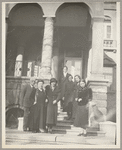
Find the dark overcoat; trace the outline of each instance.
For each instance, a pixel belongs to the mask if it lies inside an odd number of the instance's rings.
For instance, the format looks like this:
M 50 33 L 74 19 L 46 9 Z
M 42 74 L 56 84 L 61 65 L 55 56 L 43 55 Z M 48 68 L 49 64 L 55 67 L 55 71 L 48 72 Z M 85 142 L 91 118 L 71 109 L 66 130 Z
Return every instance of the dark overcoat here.
M 30 116 L 31 118 L 30 125 L 30 129 L 33 130 L 37 130 L 38 132 L 39 128 L 44 129 L 45 129 L 46 125 L 46 107 L 45 102 L 46 98 L 46 94 L 44 90 L 40 91 L 41 90 L 37 90 L 36 95 L 36 100 L 37 100 L 36 104 L 32 107 L 30 115 L 32 116 Z
M 80 87 L 79 83 L 77 83 L 75 82 L 74 95 L 73 103 L 72 116 L 73 120 L 75 118 L 78 105 L 77 101 L 74 99 L 78 98 L 78 92 L 80 88 Z
M 60 79 L 59 80 L 59 84 L 61 91 L 61 100 L 64 96 L 65 90 L 64 90 L 66 82 L 68 81 L 68 77 L 71 75 L 68 73 L 66 74 L 66 78 L 62 72 Z
M 64 111 L 67 107 L 69 102 L 72 102 L 74 98 L 74 91 L 75 85 L 73 81 L 67 81 L 65 85 L 64 90 L 65 91 L 64 94 Z
M 78 99 L 82 98 L 82 101 L 77 103 L 79 104 L 78 105 L 76 114 L 74 122 L 74 126 L 79 127 L 86 128 L 86 127 L 88 124 L 88 107 L 87 109 L 86 105 L 89 101 L 89 99 L 92 99 L 92 92 L 91 88 L 88 88 L 86 87 L 82 89 L 79 89 L 78 94 Z
M 30 84 L 26 84 L 28 85 L 23 86 L 21 93 L 21 98 L 20 105 L 26 107 L 31 107 L 33 104 L 35 100 L 35 96 L 36 90 L 35 88 L 30 86 Z
M 49 85 L 47 85 L 46 88 L 46 92 L 48 101 L 47 108 L 47 113 L 46 124 L 56 125 L 57 121 L 57 104 L 60 99 L 60 89 L 57 85 L 53 91 Z M 56 100 L 56 104 L 53 104 L 53 101 Z

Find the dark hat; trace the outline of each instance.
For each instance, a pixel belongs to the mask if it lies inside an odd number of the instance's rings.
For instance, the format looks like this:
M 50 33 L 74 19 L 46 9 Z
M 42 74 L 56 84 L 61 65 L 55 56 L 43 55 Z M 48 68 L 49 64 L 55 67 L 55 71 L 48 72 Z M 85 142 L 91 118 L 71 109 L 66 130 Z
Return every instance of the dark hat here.
M 44 85 L 44 80 L 40 79 L 38 79 L 37 83 L 42 82 Z
M 50 85 L 52 82 L 56 82 L 57 84 L 57 80 L 55 78 L 51 78 L 50 81 Z

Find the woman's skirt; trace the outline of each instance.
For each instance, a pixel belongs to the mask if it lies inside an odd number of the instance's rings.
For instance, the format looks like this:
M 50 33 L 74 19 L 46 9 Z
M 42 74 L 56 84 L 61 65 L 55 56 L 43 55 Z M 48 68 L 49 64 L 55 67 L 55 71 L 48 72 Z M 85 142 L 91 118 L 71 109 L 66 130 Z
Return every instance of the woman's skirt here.
M 80 105 L 78 105 L 76 114 L 74 122 L 74 126 L 77 127 L 86 128 L 86 127 L 88 124 L 88 108 L 86 108 L 86 105 L 78 106 Z

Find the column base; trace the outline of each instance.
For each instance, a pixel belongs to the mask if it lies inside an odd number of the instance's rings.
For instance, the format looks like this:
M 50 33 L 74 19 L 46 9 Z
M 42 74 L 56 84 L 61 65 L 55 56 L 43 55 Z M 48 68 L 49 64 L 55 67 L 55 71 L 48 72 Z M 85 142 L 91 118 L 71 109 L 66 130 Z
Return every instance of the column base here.
M 95 125 L 97 122 L 106 121 L 103 119 L 107 114 L 107 86 L 108 80 L 104 79 L 102 75 L 100 76 L 96 75 L 92 75 L 89 79 L 86 80 L 88 80 L 88 84 L 89 86 L 92 90 L 92 101 L 95 105 L 94 106 L 90 106 L 89 111 L 89 120 L 90 118 L 92 113 L 92 117 L 96 120 L 93 120 L 95 121 L 93 122 L 92 123 L 90 119 L 89 121 L 89 125 L 93 125 L 94 127 L 94 123 L 95 122 Z

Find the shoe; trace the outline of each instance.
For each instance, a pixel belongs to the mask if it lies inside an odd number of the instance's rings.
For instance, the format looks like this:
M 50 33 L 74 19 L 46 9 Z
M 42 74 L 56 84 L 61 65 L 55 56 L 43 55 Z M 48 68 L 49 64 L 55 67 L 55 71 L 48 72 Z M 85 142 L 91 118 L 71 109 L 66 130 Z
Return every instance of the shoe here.
M 81 133 L 76 136 L 82 136 L 86 137 L 87 136 L 87 132 L 86 134 L 82 133 Z
M 43 133 L 39 130 L 37 131 L 35 132 L 37 133 Z
M 27 130 L 30 131 L 32 131 L 32 129 Z
M 35 130 L 33 130 L 32 133 L 37 133 L 37 131 Z
M 41 133 L 44 133 L 46 131 L 44 129 L 40 129 Z
M 48 133 L 48 129 L 46 129 L 44 133 Z
M 49 128 L 48 131 L 48 133 L 52 134 L 50 133 L 52 133 L 52 129 Z
M 87 137 L 87 133 L 82 135 L 85 137 Z
M 76 136 L 83 136 L 84 133 L 81 133 Z

